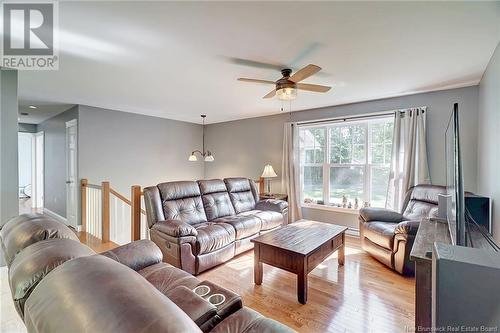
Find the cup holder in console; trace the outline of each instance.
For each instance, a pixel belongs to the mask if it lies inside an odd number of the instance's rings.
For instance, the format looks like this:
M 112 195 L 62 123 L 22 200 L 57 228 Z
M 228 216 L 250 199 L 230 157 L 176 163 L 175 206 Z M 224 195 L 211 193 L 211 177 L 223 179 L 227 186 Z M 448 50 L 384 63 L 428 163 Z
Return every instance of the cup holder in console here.
M 207 300 L 212 304 L 215 306 L 218 306 L 224 303 L 226 299 L 226 297 L 222 294 L 212 294 L 214 295 L 210 295 Z
M 193 289 L 193 291 L 194 293 L 201 297 L 203 297 L 209 294 L 211 290 L 209 286 L 204 285 L 200 285 Z

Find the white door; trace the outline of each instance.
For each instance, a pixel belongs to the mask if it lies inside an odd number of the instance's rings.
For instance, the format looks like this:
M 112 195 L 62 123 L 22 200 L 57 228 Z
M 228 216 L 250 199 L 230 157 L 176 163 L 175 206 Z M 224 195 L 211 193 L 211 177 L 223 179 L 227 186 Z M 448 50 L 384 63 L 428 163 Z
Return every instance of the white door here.
M 75 119 L 66 123 L 66 200 L 66 214 L 68 225 L 72 226 L 76 228 L 78 223 L 78 192 L 77 159 L 77 143 L 78 141 L 77 120 Z
M 44 131 L 34 134 L 34 165 L 33 198 L 33 208 L 44 208 Z

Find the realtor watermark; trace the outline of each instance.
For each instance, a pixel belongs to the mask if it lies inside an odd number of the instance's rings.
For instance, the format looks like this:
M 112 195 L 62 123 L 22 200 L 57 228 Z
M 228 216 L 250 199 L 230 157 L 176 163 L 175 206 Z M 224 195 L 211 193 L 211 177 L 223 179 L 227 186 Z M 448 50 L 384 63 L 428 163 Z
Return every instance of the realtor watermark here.
M 24 2 L 20 1 L 2 1 L 0 17 L 2 18 L 1 30 L 3 38 L 0 65 L 2 67 L 20 70 L 57 70 L 59 65 L 58 30 L 58 5 L 57 1 Z
M 478 326 L 473 326 L 459 325 L 455 326 L 447 325 L 449 326 L 427 327 L 419 326 L 415 327 L 411 326 L 405 326 L 404 331 L 407 332 L 498 332 L 500 327 L 496 326 L 488 326 L 484 325 Z

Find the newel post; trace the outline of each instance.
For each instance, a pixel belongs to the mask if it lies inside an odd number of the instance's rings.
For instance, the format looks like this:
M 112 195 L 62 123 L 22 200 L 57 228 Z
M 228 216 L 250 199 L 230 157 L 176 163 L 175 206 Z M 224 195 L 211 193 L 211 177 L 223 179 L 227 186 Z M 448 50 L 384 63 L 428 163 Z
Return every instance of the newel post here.
M 102 192 L 102 242 L 110 242 L 110 182 L 102 182 L 101 186 Z
M 131 187 L 131 241 L 140 240 L 141 213 L 141 188 L 138 184 Z
M 81 189 L 80 187 L 81 193 L 81 218 L 82 232 L 86 232 L 87 212 L 87 190 L 88 180 L 86 179 L 81 179 Z

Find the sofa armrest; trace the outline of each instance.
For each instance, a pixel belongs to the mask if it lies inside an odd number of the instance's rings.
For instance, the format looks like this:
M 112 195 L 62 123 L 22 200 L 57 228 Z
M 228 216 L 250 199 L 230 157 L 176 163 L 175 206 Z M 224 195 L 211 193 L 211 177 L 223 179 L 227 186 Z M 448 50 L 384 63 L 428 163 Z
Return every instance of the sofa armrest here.
M 275 211 L 283 214 L 287 212 L 288 206 L 288 202 L 283 200 L 271 199 L 266 199 L 264 200 L 258 201 L 254 209 L 266 211 Z
M 153 229 L 173 237 L 197 236 L 197 230 L 191 225 L 187 223 L 183 222 L 179 220 L 168 220 L 164 221 L 161 221 L 154 224 L 151 229 Z
M 180 285 L 165 293 L 165 295 L 188 315 L 199 327 L 217 315 L 217 307 L 204 298 L 199 296 L 190 289 L 182 285 Z
M 116 261 L 136 271 L 138 271 L 144 268 L 161 262 L 163 258 L 162 253 L 158 246 L 151 241 L 146 239 L 144 240 L 135 241 L 101 253 L 100 254 Z
M 398 223 L 404 220 L 404 216 L 398 212 L 387 209 L 381 208 L 377 208 L 367 207 L 365 208 L 361 208 L 359 212 L 360 216 L 360 219 L 364 222 L 376 221 L 389 222 Z
M 290 333 L 297 332 L 290 328 L 274 320 L 265 317 L 256 311 L 246 307 L 245 307 L 231 315 L 218 324 L 210 333 L 225 333 L 229 332 L 236 333 L 248 332 L 277 333 Z
M 395 230 L 395 234 L 399 234 L 416 235 L 417 232 L 419 227 L 420 221 L 403 221 L 398 224 Z

